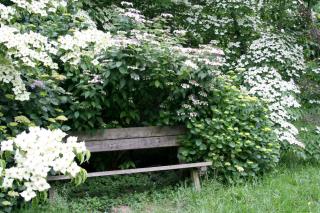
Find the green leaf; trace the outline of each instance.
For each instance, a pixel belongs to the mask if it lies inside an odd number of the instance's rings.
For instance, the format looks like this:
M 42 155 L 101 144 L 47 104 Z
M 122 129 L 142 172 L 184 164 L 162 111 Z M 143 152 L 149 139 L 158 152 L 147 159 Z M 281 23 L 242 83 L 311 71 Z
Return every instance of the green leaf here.
M 161 84 L 157 79 L 154 84 L 155 84 L 155 87 L 159 88 Z
M 80 113 L 77 111 L 75 113 L 74 111 L 74 116 L 76 119 L 79 118 Z
M 123 78 L 120 82 L 119 89 L 122 89 L 126 84 L 126 82 Z
M 121 63 L 123 62 L 119 61 L 117 62 L 116 63 L 116 67 L 119 67 L 123 64 Z

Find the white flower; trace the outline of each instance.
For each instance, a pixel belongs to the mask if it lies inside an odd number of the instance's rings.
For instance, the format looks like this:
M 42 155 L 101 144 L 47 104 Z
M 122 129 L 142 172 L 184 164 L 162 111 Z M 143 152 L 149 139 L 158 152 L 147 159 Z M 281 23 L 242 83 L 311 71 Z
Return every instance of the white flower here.
M 237 171 L 241 173 L 244 172 L 244 168 L 240 166 L 236 165 L 235 168 L 236 166 Z
M 192 68 L 193 69 L 198 69 L 198 65 L 193 62 L 190 60 L 186 60 L 184 63 L 185 66 L 188 67 Z
M 133 7 L 133 4 L 130 2 L 123 1 L 120 3 L 122 6 Z
M 72 163 L 68 169 L 67 170 L 68 173 L 73 177 L 74 177 L 79 173 L 81 169 L 76 163 Z
M 26 190 L 19 194 L 24 198 L 25 201 L 29 201 L 33 198 L 36 197 L 36 193 L 31 189 L 27 188 Z
M 173 18 L 173 15 L 168 13 L 163 13 L 162 12 L 161 17 L 166 18 Z
M 2 141 L 0 145 L 1 145 L 1 151 L 13 151 L 13 141 L 11 140 L 7 140 L 9 141 Z
M 6 177 L 4 177 L 2 185 L 3 188 L 11 188 L 13 183 L 14 179 Z
M 39 176 L 35 176 L 31 177 L 31 179 L 32 182 L 30 182 L 30 187 L 32 184 L 32 189 L 36 191 L 45 191 L 49 189 L 50 187 L 50 186 L 47 182 L 45 178 Z
M 189 84 L 182 83 L 184 84 L 181 84 L 181 86 L 183 89 L 187 89 L 191 87 L 190 86 Z
M 72 35 L 68 35 L 62 36 L 58 38 L 58 43 L 59 48 L 64 50 L 67 52 L 61 56 L 61 60 L 65 63 L 69 62 L 70 64 L 75 65 L 79 64 L 81 60 L 81 57 L 86 56 L 92 59 L 93 63 L 97 64 L 96 58 L 101 52 L 105 50 L 109 47 L 113 45 L 114 40 L 111 37 L 111 33 L 105 33 L 95 28 L 91 28 L 86 30 L 76 31 Z

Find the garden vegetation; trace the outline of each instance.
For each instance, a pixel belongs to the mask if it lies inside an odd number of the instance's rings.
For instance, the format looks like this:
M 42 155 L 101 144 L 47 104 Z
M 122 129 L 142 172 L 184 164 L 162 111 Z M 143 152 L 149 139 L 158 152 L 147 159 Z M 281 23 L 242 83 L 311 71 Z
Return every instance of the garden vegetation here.
M 0 145 L 1 149 L 0 172 L 0 211 L 8 212 L 44 200 L 50 187 L 46 176 L 61 174 L 69 175 L 77 185 L 85 181 L 87 172 L 79 166 L 91 157 L 83 142 L 77 142 L 77 137 L 67 137 L 66 133 L 111 128 L 158 125 L 163 126 L 185 126 L 188 132 L 181 139 L 178 157 L 183 162 L 206 160 L 214 162 L 211 171 L 221 180 L 229 183 L 253 179 L 275 168 L 282 156 L 288 153 L 308 161 L 319 160 L 320 147 L 319 140 L 304 140 L 306 132 L 311 131 L 320 135 L 320 128 L 317 122 L 301 125 L 297 120 L 301 119 L 304 109 L 320 105 L 320 29 L 320 4 L 315 0 L 302 1 L 258 0 L 155 0 L 138 0 L 131 2 L 104 0 L 0 0 Z

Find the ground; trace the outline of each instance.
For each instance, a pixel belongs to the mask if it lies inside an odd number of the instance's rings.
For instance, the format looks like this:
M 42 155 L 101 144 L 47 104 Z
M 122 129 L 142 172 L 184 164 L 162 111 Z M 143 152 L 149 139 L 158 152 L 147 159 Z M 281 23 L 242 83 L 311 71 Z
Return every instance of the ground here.
M 267 175 L 258 181 L 242 184 L 230 186 L 223 185 L 212 179 L 203 181 L 202 192 L 195 192 L 190 185 L 170 186 L 158 188 L 150 186 L 154 184 L 147 174 L 139 177 L 133 177 L 123 178 L 128 181 L 132 181 L 140 179 L 140 183 L 128 182 L 129 188 L 136 187 L 138 191 L 126 191 L 122 189 L 124 182 L 116 184 L 106 185 L 110 178 L 98 178 L 101 180 L 91 180 L 84 186 L 80 190 L 72 192 L 65 189 L 69 193 L 59 197 L 54 203 L 42 206 L 36 209 L 28 209 L 21 212 L 57 212 L 61 213 L 66 212 L 109 212 L 112 206 L 123 207 L 128 206 L 134 212 L 153 212 L 157 213 L 176 212 L 187 213 L 200 212 L 231 213 L 256 212 L 263 213 L 278 212 L 299 213 L 310 212 L 315 213 L 320 211 L 320 166 L 309 164 L 297 164 L 295 163 L 291 165 L 287 164 L 279 166 L 277 170 Z M 86 188 L 90 183 L 99 182 L 90 188 Z M 88 190 L 81 195 L 77 194 L 82 190 Z M 110 195 L 110 186 L 114 192 Z M 146 184 L 144 190 L 140 189 Z
M 37 208 L 26 208 L 20 212 L 26 213 L 45 212 L 57 212 L 61 213 L 68 212 L 111 212 L 115 210 L 126 210 L 130 209 L 130 212 L 163 213 L 169 212 L 186 213 L 212 213 L 210 212 L 219 213 L 265 213 L 277 212 L 286 213 L 303 213 L 308 212 L 313 213 L 320 212 L 320 165 L 316 162 L 307 162 L 297 158 L 296 156 L 290 155 L 283 158 L 276 170 L 269 173 L 255 181 L 246 182 L 233 185 L 228 185 L 218 182 L 215 178 L 203 179 L 201 192 L 197 192 L 193 189 L 189 178 L 182 173 L 166 172 L 116 177 L 93 178 L 89 180 L 84 184 L 76 188 L 69 183 L 59 183 L 54 187 L 58 189 L 59 195 L 53 203 L 49 204 L 44 204 Z M 319 125 L 319 109 L 313 108 L 304 112 L 302 117 L 295 123 L 300 127 L 309 127 L 309 131 L 302 131 L 300 136 L 306 143 L 320 141 L 320 136 L 313 129 L 315 125 Z

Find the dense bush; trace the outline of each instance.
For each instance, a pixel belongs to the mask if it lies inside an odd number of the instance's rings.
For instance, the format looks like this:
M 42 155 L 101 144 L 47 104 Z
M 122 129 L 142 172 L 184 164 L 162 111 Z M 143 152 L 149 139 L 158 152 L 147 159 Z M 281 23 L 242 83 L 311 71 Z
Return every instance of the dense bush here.
M 195 89 L 188 89 L 180 94 L 184 96 L 189 93 L 194 94 L 189 96 L 189 100 L 184 103 L 183 107 L 179 112 L 181 119 L 185 121 L 190 132 L 187 135 L 182 141 L 183 148 L 180 149 L 179 155 L 182 160 L 187 161 L 197 161 L 205 159 L 213 162 L 213 167 L 218 174 L 223 175 L 226 179 L 230 180 L 235 177 L 244 177 L 251 178 L 274 167 L 279 159 L 279 150 L 280 146 L 272 130 L 272 125 L 268 117 L 268 109 L 256 98 L 243 93 L 235 86 L 233 81 L 226 76 L 221 76 L 214 79 L 209 87 L 202 86 L 198 87 L 196 91 L 189 91 Z
M 70 126 L 78 130 L 86 129 L 101 128 L 115 125 L 120 126 L 132 126 L 156 124 L 161 123 L 161 116 L 159 112 L 163 103 L 168 97 L 172 89 L 172 85 L 177 83 L 177 76 L 187 81 L 189 72 L 202 66 L 216 70 L 222 58 L 217 56 L 223 52 L 211 45 L 204 45 L 199 48 L 184 48 L 179 41 L 184 40 L 162 28 L 165 17 L 157 17 L 153 20 L 148 20 L 136 10 L 130 7 L 125 9 L 114 6 L 104 9 L 104 13 L 113 15 L 105 18 L 105 22 L 111 24 L 104 27 L 112 33 L 109 39 L 110 46 L 98 56 L 99 64 L 95 65 L 89 60 L 82 60 L 80 66 L 75 67 L 67 65 L 64 70 L 67 78 L 65 87 L 72 97 L 72 101 L 68 115 L 70 119 Z
M 2 84 L 2 88 L 0 92 L 1 97 L 3 97 L 0 101 L 0 141 L 8 137 L 17 135 L 17 134 L 31 126 L 43 126 L 51 129 L 60 128 L 66 131 L 70 128 L 62 124 L 67 120 L 61 108 L 63 104 L 67 102 L 67 97 L 63 88 L 62 89 L 59 85 L 64 76 L 55 73 L 51 76 L 45 73 L 38 75 L 31 73 L 21 73 L 21 75 L 25 89 L 30 92 L 28 95 L 28 101 L 17 101 L 11 91 L 11 86 L 7 84 Z M 16 69 L 11 65 L 4 61 L 2 61 L 1 70 L 0 72 L 9 69 Z

